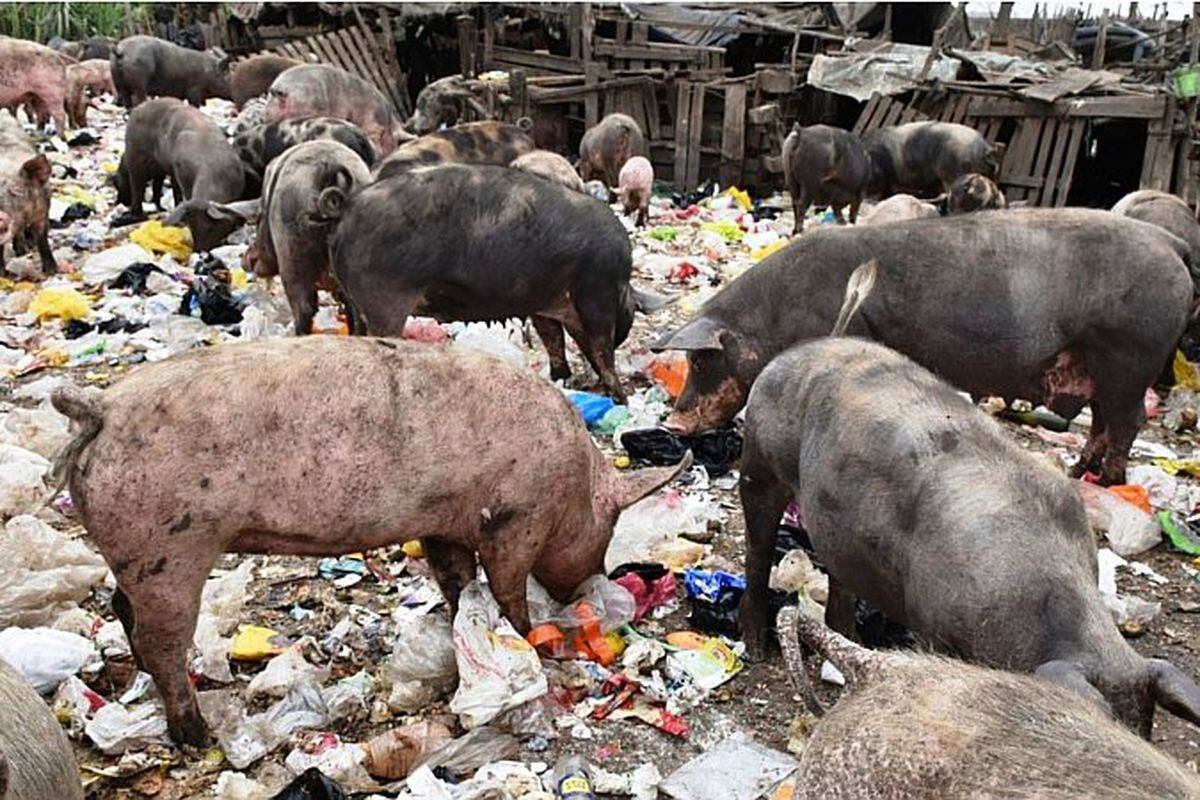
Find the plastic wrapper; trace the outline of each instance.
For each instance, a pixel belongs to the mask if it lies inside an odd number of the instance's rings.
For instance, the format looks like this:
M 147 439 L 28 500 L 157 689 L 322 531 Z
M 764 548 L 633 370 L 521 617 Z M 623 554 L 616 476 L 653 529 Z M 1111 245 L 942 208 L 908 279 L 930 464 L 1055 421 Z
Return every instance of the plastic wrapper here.
M 85 727 L 94 715 L 107 701 L 78 678 L 71 675 L 61 683 L 53 698 L 52 706 L 55 716 L 70 736 L 76 739 L 83 735 Z
M 464 727 L 470 729 L 485 724 L 502 712 L 520 705 L 546 693 L 548 686 L 537 653 L 501 614 L 499 607 L 486 586 L 477 581 L 473 581 L 462 590 L 453 627 L 456 656 L 459 674 L 459 686 L 450 703 L 450 710 L 459 716 Z
M 251 699 L 262 694 L 278 698 L 286 696 L 291 689 L 301 683 L 314 682 L 319 685 L 329 677 L 329 670 L 319 668 L 306 661 L 299 647 L 293 646 L 271 660 L 263 670 L 255 675 L 247 688 L 246 696 Z
M 1153 547 L 1161 540 L 1161 532 L 1158 524 L 1150 515 L 1107 489 L 1080 481 L 1075 484 L 1081 496 L 1093 529 L 1103 531 L 1114 552 L 1121 556 L 1129 556 L 1144 552 Z
M 86 668 L 100 664 L 99 655 L 90 640 L 76 634 L 43 627 L 30 629 L 15 627 L 10 627 L 0 631 L 0 656 L 25 677 L 39 692 L 46 694 L 55 691 L 61 682 L 72 675 L 76 675 Z
M 393 683 L 387 705 L 394 710 L 414 712 L 423 708 L 453 687 L 458 675 L 453 636 L 449 620 L 442 614 L 421 614 L 399 609 L 393 616 L 395 624 L 395 643 L 387 674 Z
M 451 326 L 457 330 L 453 337 L 455 346 L 471 348 L 499 357 L 521 367 L 527 366 L 523 329 L 520 324 L 506 323 L 502 325 L 479 322 L 461 323 Z
M 46 491 L 44 477 L 49 469 L 49 462 L 37 454 L 12 445 L 0 445 L 0 518 L 6 518 L 36 510 L 44 502 Z
M 169 744 L 166 715 L 155 705 L 148 703 L 129 709 L 119 703 L 109 703 L 98 710 L 85 727 L 85 734 L 100 751 L 107 755 L 117 755 L 133 750 L 141 750 L 153 744 Z
M 0 553 L 5 554 L 0 564 L 0 629 L 14 626 L 33 627 L 53 624 L 58 617 L 86 598 L 92 587 L 104 580 L 109 570 L 103 557 L 88 548 L 82 541 L 70 540 L 35 517 L 22 515 L 8 520 L 0 537 Z

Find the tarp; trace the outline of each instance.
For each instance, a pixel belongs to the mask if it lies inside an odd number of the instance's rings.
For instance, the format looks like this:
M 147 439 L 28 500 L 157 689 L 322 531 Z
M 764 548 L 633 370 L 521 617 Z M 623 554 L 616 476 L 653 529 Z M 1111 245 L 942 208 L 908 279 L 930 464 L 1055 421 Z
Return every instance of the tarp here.
M 815 56 L 808 74 L 808 83 L 816 88 L 853 98 L 861 102 L 867 100 L 875 93 L 887 96 L 896 95 L 915 88 L 919 83 L 920 76 L 930 52 L 928 47 L 893 43 L 874 52 Z M 933 61 L 926 79 L 955 80 L 962 62 L 955 58 L 940 56 Z

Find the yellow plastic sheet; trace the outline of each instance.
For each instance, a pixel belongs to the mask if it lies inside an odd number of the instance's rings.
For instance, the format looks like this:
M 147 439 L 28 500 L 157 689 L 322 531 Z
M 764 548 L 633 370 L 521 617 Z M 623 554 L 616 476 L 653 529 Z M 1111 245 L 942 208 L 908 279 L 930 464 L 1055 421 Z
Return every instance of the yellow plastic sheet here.
M 259 626 L 247 625 L 240 628 L 234 639 L 230 654 L 232 658 L 239 660 L 261 660 L 281 653 L 283 649 L 269 640 L 279 635 L 275 630 Z
M 184 261 L 193 253 L 192 235 L 187 227 L 166 226 L 157 220 L 151 220 L 144 223 L 129 235 L 130 240 L 152 252 L 159 253 L 168 253 L 177 260 Z
M 33 314 L 39 322 L 51 318 L 58 318 L 65 321 L 85 318 L 91 309 L 86 297 L 75 290 L 70 288 L 48 288 L 38 292 L 30 303 L 27 311 Z
M 755 263 L 759 262 L 776 252 L 785 248 L 789 243 L 788 239 L 782 238 L 755 250 L 752 252 L 750 258 Z
M 1200 391 L 1200 369 L 1186 358 L 1182 351 L 1177 349 L 1174 356 L 1173 369 L 1175 386 L 1194 391 Z
M 726 193 L 733 198 L 744 211 L 749 211 L 753 209 L 753 204 L 749 195 L 746 191 L 736 187 L 730 187 Z

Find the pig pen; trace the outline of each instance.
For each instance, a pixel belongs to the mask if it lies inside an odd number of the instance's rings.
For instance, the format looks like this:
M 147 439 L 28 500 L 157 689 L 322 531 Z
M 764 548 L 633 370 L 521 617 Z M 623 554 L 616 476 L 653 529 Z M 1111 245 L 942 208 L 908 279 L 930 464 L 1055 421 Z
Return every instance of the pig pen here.
M 61 272 L 38 280 L 36 255 L 12 259 L 0 287 L 0 494 L 9 557 L 0 569 L 0 653 L 41 678 L 73 745 L 89 798 L 271 797 L 312 764 L 348 789 L 395 785 L 390 777 L 367 778 L 358 744 L 372 742 L 372 769 L 396 774 L 425 743 L 466 736 L 450 703 L 454 679 L 438 661 L 451 653 L 450 623 L 422 557 L 412 545 L 335 559 L 223 556 L 198 634 L 200 658 L 193 663 L 204 709 L 244 736 L 226 736 L 219 750 L 183 753 L 165 743 L 163 714 L 133 663 L 110 605 L 112 586 L 63 496 L 45 506 L 52 489 L 47 463 L 67 439 L 66 421 L 44 402 L 53 384 L 63 381 L 104 388 L 132 370 L 197 346 L 288 335 L 289 316 L 280 288 L 249 277 L 239 267 L 252 231 L 239 231 L 215 256 L 231 272 L 228 285 L 168 230 L 151 225 L 108 228 L 119 209 L 107 180 L 121 153 L 125 112 L 104 101 L 88 113 L 94 143 L 39 140 L 54 165 L 51 239 Z M 659 780 L 739 733 L 750 734 L 788 763 L 800 737 L 793 722 L 802 709 L 778 655 L 764 663 L 735 662 L 736 674 L 672 681 L 658 642 L 679 631 L 711 632 L 688 619 L 690 602 L 680 574 L 673 600 L 635 626 L 641 637 L 623 633 L 629 672 L 644 684 L 631 709 L 594 717 L 607 675 L 588 660 L 525 662 L 521 688 L 546 679 L 548 703 L 509 717 L 521 741 L 494 736 L 458 764 L 462 775 L 503 759 L 525 766 L 481 771 L 477 786 L 508 784 L 514 796 L 532 796 L 539 777 L 564 754 L 579 754 L 596 767 L 597 788 L 606 794 L 654 797 Z M 786 197 L 762 195 L 757 220 L 736 192 L 712 197 L 655 197 L 644 230 L 625 220 L 634 248 L 634 285 L 679 297 L 669 310 L 636 317 L 630 340 L 617 350 L 618 370 L 631 389 L 628 418 L 601 408 L 594 441 L 620 467 L 632 460 L 612 434 L 655 425 L 668 409 L 673 363 L 651 356 L 648 345 L 683 322 L 703 301 L 785 242 L 793 222 Z M 718 458 L 625 513 L 608 565 L 640 561 L 744 574 L 744 526 L 733 472 L 721 473 Z M 1143 655 L 1167 658 L 1193 676 L 1200 674 L 1200 588 L 1191 558 L 1162 543 L 1114 571 L 1126 632 Z M 1200 498 L 1197 434 L 1174 431 L 1181 391 L 1141 433 L 1131 461 L 1154 506 L 1188 517 Z M 412 335 L 480 349 L 547 374 L 546 355 L 527 326 L 444 325 L 421 319 L 410 325 Z M 1021 445 L 1062 465 L 1078 455 L 1084 428 L 1078 421 L 1064 434 L 1009 421 L 1008 430 Z M 1196 731 L 1165 713 L 1156 717 L 1154 742 L 1185 763 L 1197 760 Z M 599 382 L 572 345 L 573 390 L 596 391 Z M 325 294 L 314 328 L 330 336 L 341 333 L 331 299 Z M 426 723 L 398 748 L 375 738 L 404 726 Z M 211 100 L 203 110 L 224 127 L 234 118 L 231 103 Z M 781 571 L 782 586 L 804 583 L 792 556 Z M 812 666 L 812 678 L 826 703 L 838 693 Z M 286 718 L 292 728 L 282 736 L 262 733 Z M 829 223 L 827 211 L 813 210 L 809 226 Z M 415 777 L 404 796 L 424 796 Z M 1156 615 L 1131 598 L 1161 605 Z

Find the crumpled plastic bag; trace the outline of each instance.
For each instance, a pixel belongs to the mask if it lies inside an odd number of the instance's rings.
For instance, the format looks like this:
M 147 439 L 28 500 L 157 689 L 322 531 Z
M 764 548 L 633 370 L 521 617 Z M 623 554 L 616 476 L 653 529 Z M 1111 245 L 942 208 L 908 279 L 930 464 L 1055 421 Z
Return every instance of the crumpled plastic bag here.
M 48 401 L 37 408 L 31 409 L 16 408 L 4 416 L 3 430 L 0 434 L 3 440 L 34 452 L 47 459 L 53 459 L 70 442 L 69 420 L 51 406 Z
M 392 780 L 406 778 L 424 758 L 452 740 L 451 732 L 446 726 L 434 721 L 422 721 L 387 731 L 365 742 L 362 746 L 366 753 L 364 766 L 373 777 Z
M 28 313 L 34 315 L 39 322 L 52 318 L 58 318 L 65 321 L 86 318 L 90 312 L 90 306 L 86 297 L 73 288 L 44 288 L 35 295 L 28 308 Z
M 683 495 L 672 489 L 664 494 L 655 494 L 640 501 L 622 511 L 614 528 L 614 533 L 605 557 L 605 568 L 608 573 L 625 563 L 661 562 L 673 569 L 681 569 L 695 565 L 706 554 L 707 546 L 679 538 L 679 534 L 704 532 L 710 520 L 721 520 L 726 516 L 714 499 L 695 494 Z
M 227 660 L 232 644 L 232 633 L 237 628 L 242 610 L 249 598 L 248 586 L 255 563 L 250 559 L 243 562 L 233 571 L 219 578 L 210 578 L 205 584 L 202 595 L 201 606 L 194 637 L 194 644 L 199 653 L 193 664 L 194 671 L 213 681 L 227 683 L 234 680 Z
M 108 702 L 76 676 L 70 676 L 61 683 L 55 694 L 52 705 L 55 716 L 64 727 L 69 736 L 78 739 L 83 733 L 86 725 L 93 717 L 96 712 Z
M 26 627 L 47 626 L 87 597 L 92 587 L 103 581 L 108 571 L 106 561 L 81 541 L 71 540 L 32 515 L 20 515 L 9 520 L 0 534 L 0 551 L 4 556 L 0 563 L 0 629 L 15 626 Z
M 149 220 L 129 234 L 130 241 L 156 253 L 167 253 L 181 262 L 187 261 L 194 249 L 191 231 L 186 227 L 164 225 L 160 220 Z
M 262 694 L 282 699 L 294 687 L 303 682 L 314 682 L 320 685 L 329 677 L 329 670 L 320 668 L 309 663 L 304 657 L 300 648 L 293 645 L 271 660 L 263 670 L 254 676 L 247 688 L 246 696 L 250 699 Z
M 214 731 L 229 763 L 241 770 L 267 755 L 295 732 L 303 729 L 321 728 L 328 724 L 329 716 L 319 685 L 309 680 L 295 685 L 285 697 L 262 713 L 247 716 L 244 704 L 228 689 L 200 693 L 199 700 L 202 715 Z
M 455 657 L 454 637 L 449 619 L 445 615 L 437 613 L 420 614 L 399 607 L 393 615 L 395 626 L 395 644 L 387 672 L 393 684 L 387 703 L 392 710 L 414 712 L 423 708 L 451 689 L 458 677 L 458 669 Z
M 62 681 L 86 668 L 100 663 L 99 655 L 91 641 L 80 635 L 44 627 L 32 628 L 10 627 L 0 632 L 0 656 L 14 668 L 42 694 L 47 694 L 56 690 Z
M 50 468 L 50 462 L 36 453 L 11 444 L 0 444 L 0 518 L 6 518 L 37 510 L 45 500 L 46 490 L 44 478 Z
M 1161 531 L 1155 520 L 1141 509 L 1107 489 L 1077 480 L 1075 485 L 1082 498 L 1089 521 L 1094 530 L 1103 531 L 1116 555 L 1125 557 L 1145 552 L 1162 540 Z
M 578 587 L 572 600 L 564 606 L 555 602 L 541 585 L 531 576 L 527 579 L 527 593 L 530 619 L 533 626 L 552 624 L 565 631 L 580 626 L 579 606 L 586 605 L 599 623 L 601 632 L 606 633 L 615 630 L 632 621 L 636 608 L 636 600 L 628 589 L 602 575 L 593 575 Z
M 453 624 L 455 648 L 459 674 L 459 686 L 450 703 L 450 710 L 458 715 L 464 728 L 471 729 L 485 724 L 502 712 L 519 706 L 546 693 L 549 685 L 536 652 L 502 615 L 498 605 L 485 585 L 476 580 L 467 585 L 460 595 L 458 611 Z
M 152 703 L 145 703 L 131 709 L 114 702 L 101 707 L 85 727 L 85 734 L 101 752 L 107 755 L 117 755 L 133 750 L 141 750 L 153 744 L 169 744 L 167 720 L 162 710 Z
M 128 244 L 102 251 L 88 256 L 82 265 L 81 272 L 84 283 L 90 286 L 100 285 L 120 275 L 124 269 L 132 264 L 142 262 L 152 262 L 154 258 L 152 253 L 137 244 Z

